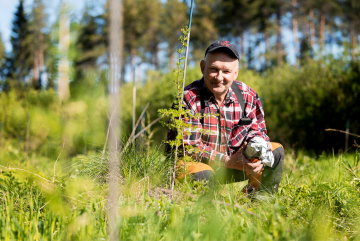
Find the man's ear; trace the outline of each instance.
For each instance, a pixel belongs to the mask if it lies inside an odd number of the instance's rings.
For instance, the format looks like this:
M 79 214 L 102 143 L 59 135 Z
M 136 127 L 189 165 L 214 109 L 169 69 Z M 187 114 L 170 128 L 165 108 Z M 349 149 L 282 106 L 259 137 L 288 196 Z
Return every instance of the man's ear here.
M 205 66 L 205 61 L 203 60 L 201 60 L 200 65 L 201 70 L 202 74 L 204 74 Z
M 237 79 L 239 71 L 239 67 L 237 67 L 234 74 L 235 74 L 235 76 L 234 80 Z

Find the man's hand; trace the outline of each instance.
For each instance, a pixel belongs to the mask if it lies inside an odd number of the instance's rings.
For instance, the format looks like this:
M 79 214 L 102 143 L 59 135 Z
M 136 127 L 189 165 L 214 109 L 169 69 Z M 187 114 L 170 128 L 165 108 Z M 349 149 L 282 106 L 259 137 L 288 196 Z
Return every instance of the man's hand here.
M 233 155 L 225 161 L 225 167 L 227 168 L 241 170 L 246 172 L 251 175 L 260 173 L 263 169 L 263 165 L 260 161 L 252 163 L 248 160 L 247 160 L 243 154 L 244 151 L 247 145 L 246 141 L 239 150 Z

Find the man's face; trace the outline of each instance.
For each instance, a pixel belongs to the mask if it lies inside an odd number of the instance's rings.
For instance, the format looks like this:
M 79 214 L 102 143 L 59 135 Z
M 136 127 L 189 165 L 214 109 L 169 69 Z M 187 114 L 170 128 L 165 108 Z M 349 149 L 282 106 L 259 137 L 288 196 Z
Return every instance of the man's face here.
M 205 60 L 201 60 L 200 66 L 204 77 L 204 81 L 207 87 L 217 98 L 225 96 L 227 92 L 233 81 L 237 78 L 239 69 L 238 68 L 238 60 L 235 58 L 225 53 L 221 52 L 215 52 L 213 53 L 207 53 Z

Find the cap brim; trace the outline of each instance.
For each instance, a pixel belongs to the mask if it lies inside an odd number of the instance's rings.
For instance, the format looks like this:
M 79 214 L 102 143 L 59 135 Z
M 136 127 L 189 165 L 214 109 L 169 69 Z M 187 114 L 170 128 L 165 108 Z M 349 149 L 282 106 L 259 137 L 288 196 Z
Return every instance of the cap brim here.
M 237 56 L 237 55 L 231 48 L 224 46 L 217 46 L 219 47 L 215 47 L 212 49 L 207 51 L 207 53 L 210 53 L 215 51 L 216 50 L 223 48 L 228 50 L 232 52 L 231 53 L 235 56 L 234 57 L 239 60 L 239 56 Z

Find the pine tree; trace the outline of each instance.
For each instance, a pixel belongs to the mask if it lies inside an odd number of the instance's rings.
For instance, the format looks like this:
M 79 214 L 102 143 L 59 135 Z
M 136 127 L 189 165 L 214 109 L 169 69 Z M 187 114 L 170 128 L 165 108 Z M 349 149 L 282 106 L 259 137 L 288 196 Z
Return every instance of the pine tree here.
M 24 0 L 20 0 L 14 18 L 12 25 L 13 25 L 12 29 L 11 38 L 12 51 L 11 62 L 15 71 L 15 73 L 8 73 L 9 76 L 16 78 L 18 82 L 23 81 L 25 76 L 27 76 L 32 66 L 31 49 L 31 41 L 29 27 L 28 19 L 24 10 L 23 1 Z
M 162 20 L 161 30 L 163 41 L 168 43 L 168 49 L 169 65 L 168 63 L 169 73 L 174 67 L 174 55 L 175 51 L 179 48 L 179 43 L 178 39 L 182 34 L 181 29 L 187 25 L 188 21 L 186 13 L 188 6 L 184 2 L 180 2 L 177 0 L 169 0 L 165 3 L 162 17 L 163 21 Z
M 294 48 L 295 53 L 296 67 L 298 67 L 298 28 L 297 11 L 297 0 L 292 0 L 292 28 L 293 32 Z
M 196 0 L 196 3 L 194 9 L 192 20 L 191 35 L 191 39 L 190 43 L 193 50 L 192 52 L 194 60 L 199 60 L 204 58 L 204 54 L 205 50 L 209 45 L 213 41 L 217 40 L 219 36 L 218 23 L 216 23 L 217 15 L 219 13 L 218 9 L 217 0 Z
M 277 39 L 276 43 L 277 61 L 277 65 L 280 66 L 282 65 L 283 57 L 283 51 L 281 33 L 281 28 L 282 30 L 281 23 L 281 15 L 282 7 L 281 0 L 277 0 L 276 4 L 275 2 L 276 8 L 276 27 Z
M 30 23 L 30 27 L 32 38 L 31 44 L 32 48 L 33 68 L 33 84 L 35 88 L 40 88 L 41 84 L 41 78 L 40 80 L 42 74 L 45 70 L 45 60 L 44 62 L 45 54 L 45 38 L 47 37 L 43 32 L 44 27 L 46 26 L 45 22 L 46 20 L 46 16 L 44 12 L 45 7 L 42 0 L 34 0 L 32 11 L 32 17 Z
M 246 31 L 250 28 L 250 25 L 254 19 L 256 14 L 256 9 L 254 6 L 258 3 L 250 2 L 247 0 L 223 0 L 219 6 L 219 13 L 217 17 L 217 22 L 219 22 L 219 30 L 221 36 L 232 36 L 235 38 L 240 38 L 240 53 L 242 60 L 242 67 L 244 68 L 245 59 L 243 59 L 245 53 L 244 48 L 245 42 L 244 35 Z
M 343 34 L 345 37 L 345 39 L 349 38 L 350 40 L 351 57 L 354 62 L 356 59 L 356 48 L 358 44 L 357 37 L 359 33 L 360 23 L 360 17 L 358 14 L 360 10 L 360 2 L 355 0 L 344 0 L 346 1 L 341 1 L 341 14 L 340 14 L 342 21 L 343 22 L 345 26 L 341 26 L 342 28 Z
M 333 0 L 321 0 L 317 2 L 317 7 L 319 11 L 320 24 L 319 31 L 319 38 L 320 56 L 322 56 L 322 51 L 324 47 L 325 41 L 325 29 L 326 25 L 334 26 L 334 19 L 339 13 L 340 8 L 337 2 Z
M 96 68 L 96 62 L 99 57 L 105 54 L 106 50 L 105 42 L 102 36 L 102 26 L 98 23 L 101 23 L 101 16 L 97 15 L 94 16 L 89 13 L 93 11 L 93 6 L 86 6 L 83 17 L 81 21 L 81 26 L 79 34 L 76 42 L 76 46 L 78 53 L 77 58 L 75 62 L 75 66 L 77 73 L 77 79 L 83 77 L 84 73 L 88 70 Z
M 157 0 L 150 1 L 144 0 L 125 0 L 124 3 L 123 28 L 124 32 L 124 50 L 130 57 L 130 64 L 132 67 L 135 63 L 135 56 L 144 57 L 145 50 L 148 50 L 150 46 L 158 41 L 151 36 L 152 35 L 156 34 L 158 30 L 160 18 L 159 18 L 161 10 L 161 3 Z

